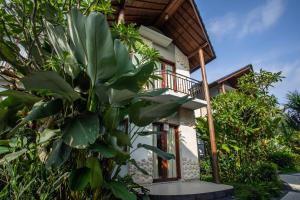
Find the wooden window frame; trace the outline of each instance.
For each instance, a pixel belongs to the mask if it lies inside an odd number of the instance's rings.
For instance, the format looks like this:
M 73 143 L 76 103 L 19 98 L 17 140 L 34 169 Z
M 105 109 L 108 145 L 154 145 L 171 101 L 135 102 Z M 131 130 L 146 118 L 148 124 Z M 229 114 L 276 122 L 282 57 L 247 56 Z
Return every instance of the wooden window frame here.
M 161 66 L 162 85 L 161 86 L 162 88 L 166 88 L 166 85 L 169 84 L 165 82 L 167 81 L 166 78 L 167 74 L 166 69 L 166 64 L 170 65 L 171 66 L 172 66 L 173 83 L 173 88 L 171 88 L 175 91 L 177 91 L 177 87 L 176 72 L 176 65 L 175 63 L 165 59 L 161 58 L 160 60 Z
M 176 153 L 175 157 L 176 161 L 176 167 L 177 177 L 169 178 L 163 177 L 165 178 L 159 178 L 153 179 L 153 182 L 160 182 L 175 181 L 181 179 L 181 175 L 180 158 L 180 153 L 179 132 L 178 130 L 179 126 L 174 124 L 169 124 L 169 126 L 171 126 L 175 128 L 175 149 Z M 166 132 L 162 130 L 163 124 L 164 123 L 152 123 L 155 125 L 159 125 L 160 127 L 160 131 L 167 133 Z M 163 169 L 166 171 L 162 173 L 166 175 L 168 175 L 164 173 L 166 173 L 168 169 Z M 158 161 L 158 165 L 159 163 L 161 161 Z M 166 133 L 165 135 L 164 137 L 166 137 Z M 163 159 L 159 158 L 157 159 L 161 159 L 161 160 Z M 166 138 L 163 139 L 166 140 Z

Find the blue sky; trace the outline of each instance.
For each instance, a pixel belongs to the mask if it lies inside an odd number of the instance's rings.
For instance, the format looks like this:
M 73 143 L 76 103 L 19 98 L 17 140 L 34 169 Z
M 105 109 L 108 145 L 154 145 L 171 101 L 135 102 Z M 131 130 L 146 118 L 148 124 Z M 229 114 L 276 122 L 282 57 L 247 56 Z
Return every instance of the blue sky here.
M 196 0 L 199 9 L 217 56 L 215 60 L 207 64 L 207 71 L 208 81 L 211 82 L 240 68 L 248 64 L 253 64 L 254 70 L 258 72 L 260 68 L 270 71 L 275 72 L 281 71 L 285 77 L 282 82 L 278 83 L 271 91 L 278 99 L 280 103 L 286 103 L 286 95 L 288 91 L 300 90 L 300 0 L 200 0 Z M 192 74 L 192 78 L 199 79 L 201 76 L 199 70 Z

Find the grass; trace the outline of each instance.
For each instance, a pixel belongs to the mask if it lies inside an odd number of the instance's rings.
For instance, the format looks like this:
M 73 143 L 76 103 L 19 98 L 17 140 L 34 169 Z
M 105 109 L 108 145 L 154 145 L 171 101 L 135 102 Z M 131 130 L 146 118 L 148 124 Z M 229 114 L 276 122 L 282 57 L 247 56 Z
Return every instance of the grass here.
M 254 200 L 252 199 L 259 200 L 266 200 L 271 198 L 272 197 L 279 197 L 283 188 L 283 185 L 281 181 L 277 181 L 278 182 L 253 183 L 251 184 L 237 183 L 227 183 L 234 187 L 234 197 L 241 200 Z
M 270 182 L 252 183 L 253 184 L 247 183 L 227 182 L 223 183 L 225 184 L 232 185 L 234 188 L 234 197 L 240 200 L 266 200 L 271 198 L 272 197 L 276 197 L 280 196 L 283 189 L 283 183 L 280 181 L 272 181 L 274 182 Z M 204 181 L 211 182 L 214 180 L 213 179 L 211 175 L 201 175 L 200 181 Z

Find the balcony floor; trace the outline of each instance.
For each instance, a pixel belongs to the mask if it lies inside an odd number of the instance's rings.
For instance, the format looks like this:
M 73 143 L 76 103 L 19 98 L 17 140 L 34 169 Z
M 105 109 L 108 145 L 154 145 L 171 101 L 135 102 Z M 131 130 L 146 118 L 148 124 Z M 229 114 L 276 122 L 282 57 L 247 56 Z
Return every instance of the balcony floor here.
M 170 182 L 154 183 L 145 187 L 150 190 L 150 199 L 153 200 L 199 200 L 197 199 L 206 200 L 230 198 L 233 192 L 233 187 L 228 185 L 211 183 L 209 182 L 205 182 L 197 180 L 190 181 L 178 181 Z

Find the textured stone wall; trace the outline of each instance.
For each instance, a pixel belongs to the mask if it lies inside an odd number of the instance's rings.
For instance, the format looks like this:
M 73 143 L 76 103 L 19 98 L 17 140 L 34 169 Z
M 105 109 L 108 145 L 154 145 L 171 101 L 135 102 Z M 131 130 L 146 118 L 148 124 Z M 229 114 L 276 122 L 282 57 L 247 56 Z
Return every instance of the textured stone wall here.
M 189 77 L 190 77 L 189 66 L 189 62 L 187 56 L 185 55 L 175 46 L 175 57 L 176 69 L 176 73 Z M 176 86 L 179 87 L 181 86 Z
M 182 158 L 182 168 L 183 166 L 182 173 L 182 178 L 186 180 L 193 179 L 198 179 L 199 177 L 200 170 L 198 162 L 198 160 L 187 158 Z
M 176 64 L 177 64 L 176 66 L 177 68 L 189 70 L 189 62 L 187 56 L 180 51 L 179 48 L 178 49 L 175 45 L 175 54 Z
M 133 175 L 133 179 L 135 182 L 140 184 L 151 183 L 153 182 L 153 176 L 152 178 L 153 170 L 153 158 L 149 157 L 147 159 L 143 159 L 138 161 L 136 161 L 139 167 L 145 170 L 146 170 L 149 175 L 146 175 L 144 174 L 133 165 L 131 163 L 129 166 L 129 174 Z
M 181 167 L 181 171 L 182 179 L 186 180 L 195 179 L 199 178 L 199 174 L 200 170 L 198 162 L 198 150 L 196 134 L 195 125 L 195 120 L 194 111 L 187 109 L 181 108 L 179 112 L 180 120 L 180 124 L 179 128 L 180 134 L 180 147 Z

